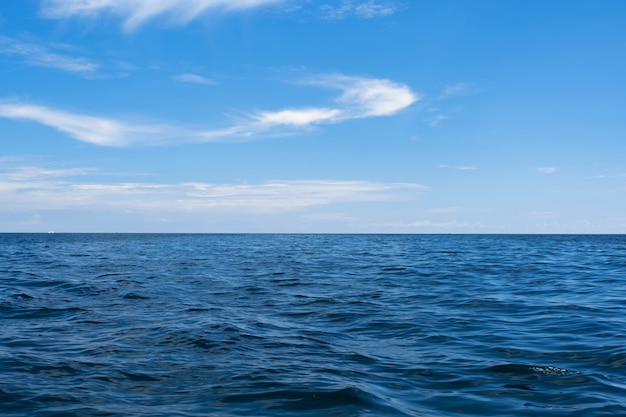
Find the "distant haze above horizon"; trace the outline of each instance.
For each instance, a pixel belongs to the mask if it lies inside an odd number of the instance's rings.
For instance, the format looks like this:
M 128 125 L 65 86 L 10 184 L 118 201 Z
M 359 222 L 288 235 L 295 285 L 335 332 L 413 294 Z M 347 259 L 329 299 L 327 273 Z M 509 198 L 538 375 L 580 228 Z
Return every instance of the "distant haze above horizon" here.
M 0 3 L 0 232 L 70 232 L 481 233 L 626 233 L 626 2 L 619 0 L 488 1 L 324 0 L 31 0 Z

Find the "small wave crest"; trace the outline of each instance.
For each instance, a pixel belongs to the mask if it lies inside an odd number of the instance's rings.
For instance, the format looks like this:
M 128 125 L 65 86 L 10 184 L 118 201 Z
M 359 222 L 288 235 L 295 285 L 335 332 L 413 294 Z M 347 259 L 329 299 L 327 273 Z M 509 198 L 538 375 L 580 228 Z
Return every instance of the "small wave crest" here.
M 558 376 L 579 375 L 581 372 L 564 369 L 553 366 L 544 366 L 520 364 L 503 364 L 492 366 L 486 369 L 487 372 L 496 373 L 501 373 L 519 375 L 539 375 Z

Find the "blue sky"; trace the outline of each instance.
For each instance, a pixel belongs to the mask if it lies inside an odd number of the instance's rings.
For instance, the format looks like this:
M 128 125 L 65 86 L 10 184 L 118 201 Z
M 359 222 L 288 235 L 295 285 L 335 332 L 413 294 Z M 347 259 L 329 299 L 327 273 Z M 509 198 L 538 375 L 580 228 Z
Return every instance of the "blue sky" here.
M 0 232 L 276 232 L 391 233 L 626 233 L 626 2 L 619 0 L 553 0 L 547 1 L 485 0 L 20 0 L 0 3 Z

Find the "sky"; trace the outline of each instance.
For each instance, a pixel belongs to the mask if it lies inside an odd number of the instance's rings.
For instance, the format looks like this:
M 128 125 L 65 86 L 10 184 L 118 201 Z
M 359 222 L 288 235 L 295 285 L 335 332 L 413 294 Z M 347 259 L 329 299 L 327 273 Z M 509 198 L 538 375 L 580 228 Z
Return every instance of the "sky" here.
M 22 0 L 0 2 L 0 232 L 380 233 L 626 233 L 626 2 L 618 0 Z

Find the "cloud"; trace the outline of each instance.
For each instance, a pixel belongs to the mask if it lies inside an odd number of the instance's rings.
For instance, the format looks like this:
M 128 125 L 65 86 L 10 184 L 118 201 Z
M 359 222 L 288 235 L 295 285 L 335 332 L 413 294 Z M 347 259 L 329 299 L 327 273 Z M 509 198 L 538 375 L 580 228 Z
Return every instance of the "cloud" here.
M 452 168 L 457 170 L 468 171 L 472 171 L 480 169 L 478 167 L 474 165 L 457 166 L 455 167 L 450 165 L 444 164 L 439 165 L 440 168 Z
M 427 187 L 412 183 L 383 183 L 356 181 L 310 180 L 306 181 L 273 181 L 251 185 L 219 185 L 200 183 L 186 183 L 181 186 L 190 187 L 194 190 L 187 193 L 190 198 L 207 199 L 212 201 L 206 203 L 212 206 L 218 205 L 223 207 L 246 206 L 253 204 L 257 207 L 263 207 L 275 209 L 297 209 L 305 207 L 350 202 L 365 202 L 395 200 L 415 197 L 415 193 L 427 189 Z
M 208 85 L 213 85 L 218 84 L 214 80 L 208 79 L 202 76 L 194 74 L 190 74 L 186 73 L 187 74 L 180 74 L 173 77 L 175 80 L 183 82 Z
M 335 98 L 336 107 L 326 107 L 291 109 L 286 109 L 275 111 L 264 111 L 250 114 L 251 120 L 219 132 L 229 136 L 250 137 L 271 133 L 278 133 L 280 127 L 295 128 L 305 128 L 315 125 L 326 123 L 337 123 L 349 120 L 372 117 L 391 116 L 410 106 L 421 98 L 407 86 L 389 80 L 333 74 L 309 77 L 301 81 L 301 84 L 319 86 L 330 89 L 340 90 L 341 94 Z M 205 138 L 219 138 L 215 131 L 210 131 L 203 134 Z
M 340 90 L 341 94 L 335 99 L 336 107 L 318 107 L 290 108 L 273 111 L 262 111 L 250 114 L 246 118 L 222 129 L 208 129 L 201 127 L 191 127 L 172 124 L 137 124 L 109 118 L 65 111 L 28 103 L 16 102 L 0 102 L 0 117 L 21 120 L 30 120 L 53 128 L 79 140 L 101 146 L 158 145 L 167 143 L 232 142 L 252 139 L 270 135 L 290 133 L 295 129 L 303 129 L 324 123 L 338 123 L 346 120 L 370 117 L 391 116 L 408 107 L 420 98 L 409 87 L 389 80 L 339 75 L 338 74 L 308 78 L 302 83 Z
M 0 103 L 0 117 L 33 121 L 53 128 L 81 141 L 103 146 L 121 146 L 140 141 L 147 135 L 157 135 L 164 128 L 145 126 L 135 126 L 111 119 L 67 112 L 36 105 L 19 103 Z
M 552 174 L 557 172 L 558 170 L 557 168 L 553 167 L 539 167 L 541 168 L 537 168 L 537 171 L 542 174 Z
M 90 169 L 75 168 L 71 169 L 56 169 L 44 168 L 33 166 L 22 166 L 4 173 L 0 175 L 6 179 L 13 182 L 18 182 L 38 180 L 47 180 L 55 178 L 71 177 L 76 176 L 86 175 L 94 171 Z
M 394 114 L 416 102 L 419 98 L 410 91 L 408 87 L 397 84 L 387 80 L 357 79 L 346 78 L 342 80 L 339 80 L 344 91 L 338 102 L 350 105 L 356 110 L 355 117 L 384 116 Z
M 617 173 L 619 174 L 615 174 L 605 175 L 607 174 L 601 175 L 597 175 L 590 178 L 601 179 L 605 179 L 610 178 L 608 179 L 622 178 L 626 178 L 626 173 Z
M 74 57 L 53 51 L 48 47 L 32 42 L 23 41 L 5 36 L 0 36 L 0 54 L 12 56 L 20 56 L 30 65 L 55 69 L 85 75 L 90 75 L 95 73 L 99 70 L 99 65 L 87 59 Z
M 87 169 L 50 169 L 29 166 L 0 170 L 0 212 L 11 212 L 29 210 L 35 207 L 41 212 L 48 210 L 84 210 L 96 212 L 104 210 L 122 213 L 131 210 L 138 212 L 204 213 L 208 212 L 245 213 L 277 213 L 304 209 L 311 207 L 347 203 L 411 200 L 427 189 L 424 185 L 412 183 L 387 183 L 360 181 L 314 180 L 270 181 L 254 184 L 216 184 L 196 182 L 186 182 L 170 184 L 141 182 L 101 183 L 89 182 L 89 176 L 98 172 Z
M 420 220 L 409 222 L 389 223 L 370 225 L 371 226 L 390 230 L 397 229 L 408 231 L 417 229 L 421 232 L 457 231 L 461 230 L 465 232 L 471 231 L 490 230 L 495 231 L 504 229 L 504 227 L 500 225 L 495 225 L 485 224 L 481 222 L 461 221 L 455 219 L 444 221 Z
M 382 3 L 376 0 L 361 1 L 351 0 L 342 0 L 341 4 L 337 6 L 329 5 L 322 5 L 320 8 L 324 14 L 325 18 L 330 19 L 343 19 L 349 16 L 355 16 L 368 19 L 376 17 L 381 17 L 390 15 L 396 12 L 398 9 L 389 2 L 384 2 Z
M 264 112 L 254 115 L 254 118 L 262 125 L 268 126 L 273 125 L 282 125 L 305 126 L 334 120 L 342 111 L 337 109 L 317 108 L 307 108 L 309 109 L 285 110 L 274 112 Z
M 443 105 L 443 101 L 454 97 L 472 94 L 479 90 L 473 85 L 466 82 L 462 82 L 445 87 L 441 94 L 437 97 L 432 98 L 426 102 L 422 108 L 432 114 L 424 120 L 430 127 L 435 128 L 439 127 L 444 121 L 450 119 L 449 113 L 454 113 L 460 111 L 459 107 L 451 111 L 447 109 L 445 105 Z
M 336 74 L 308 78 L 304 82 L 305 84 L 316 85 L 341 90 L 342 94 L 334 101 L 343 106 L 339 119 L 348 119 L 378 116 L 390 116 L 406 108 L 422 98 L 416 94 L 407 86 L 390 80 L 351 76 Z
M 303 127 L 323 123 L 335 123 L 351 119 L 395 115 L 421 98 L 411 91 L 409 87 L 386 79 L 379 79 L 349 76 L 341 74 L 308 77 L 300 83 L 332 89 L 340 90 L 341 94 L 334 100 L 338 106 L 332 108 L 326 107 L 320 108 L 287 109 L 276 111 L 264 111 L 250 115 L 257 123 L 249 126 L 250 129 L 255 129 L 262 131 L 268 128 L 281 125 Z
M 435 128 L 439 126 L 443 121 L 449 119 L 449 116 L 440 114 L 433 117 L 427 120 L 429 126 Z
M 61 19 L 75 17 L 96 17 L 103 14 L 112 14 L 120 16 L 124 20 L 123 27 L 126 31 L 132 31 L 149 21 L 160 16 L 168 16 L 178 24 L 185 24 L 210 10 L 227 12 L 251 9 L 274 4 L 283 3 L 287 0 L 45 0 L 41 12 L 42 17 L 54 19 Z
M 458 83 L 453 85 L 447 86 L 443 91 L 439 98 L 441 100 L 456 96 L 460 96 L 470 94 L 475 91 L 474 86 L 469 83 L 464 82 Z

